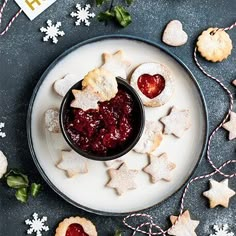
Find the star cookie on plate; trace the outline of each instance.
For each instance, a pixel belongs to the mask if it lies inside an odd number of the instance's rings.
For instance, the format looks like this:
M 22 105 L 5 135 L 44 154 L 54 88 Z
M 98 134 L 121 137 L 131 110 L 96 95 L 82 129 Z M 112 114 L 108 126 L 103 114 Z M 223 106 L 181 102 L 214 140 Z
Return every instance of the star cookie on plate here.
M 228 179 L 224 179 L 223 181 L 219 182 L 216 181 L 212 179 L 210 181 L 210 190 L 203 192 L 203 195 L 209 199 L 210 204 L 210 208 L 213 208 L 219 205 L 220 205 L 226 208 L 228 207 L 230 198 L 235 195 L 235 191 L 234 191 L 228 187 Z
M 87 164 L 87 160 L 82 156 L 73 151 L 62 151 L 62 159 L 58 165 L 56 166 L 60 169 L 65 170 L 68 176 L 68 177 L 72 177 L 78 174 L 83 174 L 88 172 Z
M 64 219 L 61 223 L 59 223 L 58 227 L 57 227 L 55 236 L 77 235 L 86 236 L 97 236 L 97 233 L 95 225 L 90 221 L 85 218 L 83 218 L 76 216 L 78 217 L 72 217 Z
M 228 132 L 229 130 L 229 140 L 232 140 L 236 138 L 236 114 L 235 112 L 231 112 L 230 115 L 230 120 L 227 122 L 223 124 L 223 128 L 227 130 Z
M 189 110 L 179 110 L 175 107 L 172 107 L 172 108 L 169 115 L 162 118 L 160 120 L 165 126 L 164 130 L 164 134 L 172 134 L 179 138 L 183 135 L 186 130 L 190 128 L 191 125 L 189 115 Z
M 117 169 L 110 169 L 109 168 L 108 173 L 111 179 L 109 181 L 106 186 L 115 189 L 118 195 L 121 195 L 125 193 L 129 190 L 136 189 L 137 187 L 137 185 L 134 180 L 139 171 L 137 170 L 129 170 L 125 162 Z
M 121 49 L 113 54 L 105 53 L 103 55 L 104 64 L 100 67 L 112 72 L 115 76 L 116 77 L 120 77 L 124 79 L 128 78 L 127 77 L 127 70 L 130 65 L 130 62 L 126 61 L 124 58 L 124 53 Z
M 146 120 L 145 123 L 144 131 L 140 139 L 134 148 L 134 151 L 140 153 L 150 153 L 154 151 L 161 143 L 163 138 L 162 131 L 162 125 L 158 122 L 160 121 L 150 121 Z
M 163 153 L 162 155 L 158 157 L 151 154 L 150 157 L 150 164 L 143 169 L 143 170 L 151 176 L 151 182 L 154 183 L 162 179 L 168 181 L 172 180 L 171 179 L 171 172 L 176 166 L 175 164 L 169 161 L 166 153 Z
M 190 218 L 190 214 L 188 210 L 186 210 L 183 214 L 179 216 L 179 220 L 177 216 L 170 216 L 170 219 L 173 226 L 168 230 L 168 234 L 170 235 L 179 236 L 197 236 L 197 233 L 196 235 L 195 230 L 199 224 L 199 221 L 195 220 L 193 220 Z

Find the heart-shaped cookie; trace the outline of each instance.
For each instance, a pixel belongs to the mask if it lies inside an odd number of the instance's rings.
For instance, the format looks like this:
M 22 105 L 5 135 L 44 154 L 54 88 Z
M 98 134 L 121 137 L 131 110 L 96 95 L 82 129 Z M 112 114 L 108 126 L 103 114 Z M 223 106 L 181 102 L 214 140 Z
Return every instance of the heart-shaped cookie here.
M 80 80 L 76 75 L 72 74 L 68 74 L 66 75 L 61 79 L 55 81 L 54 84 L 54 89 L 57 94 L 63 97 L 64 97 L 70 88 L 76 83 Z
M 151 99 L 156 97 L 162 92 L 165 87 L 165 80 L 162 75 L 158 74 L 152 75 L 146 74 L 144 74 L 140 76 L 138 80 L 138 86 L 141 92 L 146 96 Z
M 173 20 L 169 22 L 166 27 L 163 34 L 162 41 L 168 45 L 173 46 L 179 46 L 183 45 L 187 42 L 188 38 L 187 32 L 183 31 L 182 23 L 180 21 L 176 20 Z

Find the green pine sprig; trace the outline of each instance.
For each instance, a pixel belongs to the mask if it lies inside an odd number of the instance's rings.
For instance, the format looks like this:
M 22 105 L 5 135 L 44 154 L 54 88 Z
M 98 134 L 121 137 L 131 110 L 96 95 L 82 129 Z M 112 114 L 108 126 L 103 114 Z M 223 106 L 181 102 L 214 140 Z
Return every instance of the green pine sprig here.
M 125 28 L 126 27 L 130 24 L 132 23 L 132 18 L 127 8 L 121 5 L 114 5 L 114 0 L 111 0 L 109 9 L 106 10 L 99 13 L 98 18 L 98 19 L 100 22 L 104 22 L 113 21 L 117 23 L 121 26 Z M 96 5 L 99 6 L 100 6 L 106 2 L 108 1 L 106 0 L 96 0 Z M 126 4 L 131 5 L 133 2 L 133 0 L 125 0 Z

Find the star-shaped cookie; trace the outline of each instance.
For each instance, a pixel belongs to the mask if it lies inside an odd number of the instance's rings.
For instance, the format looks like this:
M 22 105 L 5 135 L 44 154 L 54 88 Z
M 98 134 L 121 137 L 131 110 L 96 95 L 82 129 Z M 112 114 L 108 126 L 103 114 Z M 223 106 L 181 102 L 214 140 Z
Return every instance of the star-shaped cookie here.
M 151 176 L 151 179 L 152 183 L 155 183 L 160 180 L 163 179 L 167 181 L 170 181 L 171 179 L 171 172 L 176 166 L 175 164 L 169 161 L 166 153 L 163 153 L 162 155 L 158 157 L 154 155 L 150 154 L 150 161 L 151 163 L 143 169 L 143 170 Z
M 125 162 L 117 169 L 110 169 L 109 168 L 108 173 L 111 179 L 110 180 L 107 184 L 106 186 L 111 187 L 109 188 L 114 188 L 118 194 L 118 195 L 122 195 L 123 194 L 129 190 L 136 189 L 137 187 L 137 186 L 134 179 L 138 173 L 138 171 L 136 170 L 129 170 Z
M 120 77 L 124 79 L 128 78 L 127 77 L 127 70 L 130 65 L 130 62 L 126 61 L 124 58 L 124 54 L 122 50 L 119 50 L 113 54 L 105 53 L 103 55 L 104 64 L 100 67 L 112 72 L 115 76 L 116 77 Z
M 213 208 L 219 205 L 220 205 L 226 208 L 228 207 L 230 198 L 235 195 L 235 191 L 234 191 L 228 187 L 228 179 L 224 179 L 223 181 L 219 182 L 216 181 L 212 179 L 210 181 L 210 190 L 203 192 L 203 195 L 209 199 L 210 204 L 210 208 Z
M 189 110 L 179 110 L 175 107 L 172 107 L 172 108 L 169 115 L 162 118 L 160 120 L 165 126 L 164 130 L 164 134 L 172 134 L 179 138 L 181 137 L 186 130 L 190 128 L 191 124 L 190 123 Z
M 195 230 L 199 224 L 199 221 L 195 220 L 193 220 L 190 218 L 190 214 L 188 210 L 186 210 L 181 216 L 180 214 L 179 220 L 178 217 L 176 216 L 170 216 L 170 220 L 173 226 L 168 230 L 168 234 L 170 235 L 181 236 L 197 236 L 197 233 L 196 235 Z M 178 220 L 177 222 L 177 218 Z
M 62 159 L 57 166 L 60 169 L 65 170 L 68 176 L 68 177 L 72 177 L 78 174 L 83 174 L 88 172 L 87 164 L 87 160 L 82 156 L 73 151 L 62 151 Z
M 230 115 L 230 120 L 227 122 L 223 124 L 223 128 L 227 130 L 228 132 L 229 130 L 229 140 L 232 140 L 236 138 L 236 114 L 235 112 L 231 112 Z

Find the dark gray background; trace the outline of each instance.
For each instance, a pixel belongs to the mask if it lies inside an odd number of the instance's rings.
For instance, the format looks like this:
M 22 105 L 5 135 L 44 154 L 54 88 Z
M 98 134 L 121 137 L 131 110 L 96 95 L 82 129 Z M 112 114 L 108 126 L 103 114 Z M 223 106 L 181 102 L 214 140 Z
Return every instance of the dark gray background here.
M 31 23 L 24 14 L 20 16 L 6 35 L 0 39 L 0 120 L 6 123 L 4 131 L 8 134 L 5 139 L 0 139 L 0 149 L 7 155 L 10 168 L 16 167 L 28 174 L 31 180 L 42 183 L 44 190 L 36 200 L 30 199 L 27 204 L 21 204 L 14 198 L 14 191 L 8 189 L 4 183 L 0 181 L 0 236 L 14 236 L 25 235 L 27 227 L 23 222 L 35 212 L 48 217 L 49 232 L 42 235 L 54 235 L 56 226 L 62 219 L 73 215 L 84 216 L 90 219 L 96 224 L 99 235 L 106 236 L 112 236 L 115 229 L 120 228 L 124 231 L 124 235 L 130 235 L 130 231 L 122 225 L 122 217 L 108 217 L 98 216 L 73 207 L 58 196 L 44 181 L 33 163 L 27 142 L 26 129 L 26 117 L 29 101 L 36 83 L 44 71 L 54 59 L 67 49 L 81 41 L 96 36 L 108 34 L 121 34 L 135 35 L 158 42 L 175 54 L 187 65 L 196 77 L 205 96 L 207 104 L 211 131 L 219 123 L 227 110 L 229 101 L 224 91 L 214 82 L 202 74 L 193 62 L 192 55 L 196 38 L 202 30 L 211 26 L 222 27 L 228 26 L 236 20 L 236 0 L 138 0 L 130 7 L 130 11 L 133 16 L 133 23 L 124 30 L 111 23 L 107 26 L 93 19 L 90 27 L 81 26 L 75 28 L 74 21 L 69 15 L 77 2 L 72 0 L 59 0 Z M 229 209 L 219 207 L 209 210 L 207 198 L 202 197 L 202 192 L 208 190 L 208 180 L 202 180 L 192 186 L 187 196 L 186 208 L 190 210 L 193 218 L 201 221 L 197 231 L 198 235 L 209 235 L 212 231 L 212 224 L 228 223 L 232 230 L 236 233 L 236 197 L 232 198 Z M 164 45 L 161 41 L 161 35 L 166 24 L 173 19 L 178 19 L 182 22 L 189 37 L 187 44 L 181 47 L 173 48 Z M 210 73 L 219 76 L 229 89 L 235 94 L 235 87 L 229 84 L 236 76 L 235 60 L 236 52 L 234 49 L 232 55 L 222 63 L 208 63 L 201 59 L 201 61 Z M 212 150 L 212 157 L 218 165 L 226 160 L 235 158 L 235 141 L 227 142 L 227 132 L 222 129 L 214 140 Z M 147 212 L 155 217 L 155 221 L 165 227 L 169 226 L 169 215 L 178 213 L 182 190 L 162 204 L 153 208 Z M 39 32 L 39 27 L 44 26 L 47 19 L 62 22 L 62 27 L 67 36 L 60 38 L 57 45 L 42 42 L 43 34 Z M 4 14 L 3 25 L 19 9 L 11 0 Z M 212 171 L 204 156 L 195 174 L 198 175 Z M 236 44 L 236 28 L 228 33 Z M 234 178 L 229 181 L 231 188 L 236 189 L 236 182 Z M 235 166 L 231 166 L 228 171 L 235 172 Z M 93 11 L 97 13 L 100 9 L 94 7 Z M 222 180 L 222 176 L 216 176 L 215 179 Z M 78 1 L 83 4 L 87 1 Z

